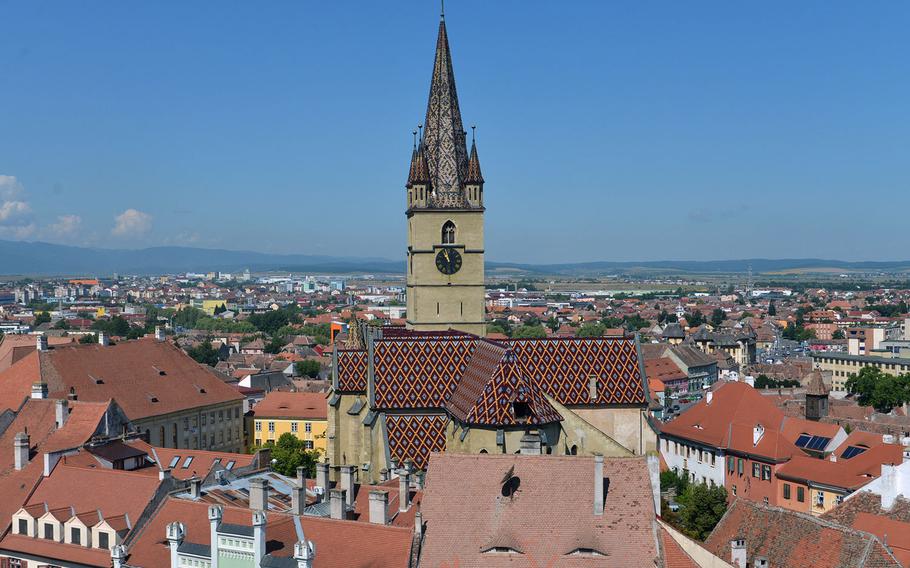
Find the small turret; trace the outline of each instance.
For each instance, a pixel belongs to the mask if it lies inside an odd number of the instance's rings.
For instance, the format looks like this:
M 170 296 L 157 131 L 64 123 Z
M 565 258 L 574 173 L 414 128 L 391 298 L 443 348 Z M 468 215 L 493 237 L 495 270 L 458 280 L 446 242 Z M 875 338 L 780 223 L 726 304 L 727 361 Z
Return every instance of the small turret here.
M 474 133 L 476 127 L 472 125 L 472 145 L 465 178 L 465 197 L 470 205 L 476 207 L 483 207 L 483 188 L 484 180 L 481 171 Z
M 431 190 L 430 175 L 425 152 L 422 140 L 419 145 L 415 146 L 413 151 L 407 187 L 408 191 L 408 208 L 422 208 L 427 206 Z

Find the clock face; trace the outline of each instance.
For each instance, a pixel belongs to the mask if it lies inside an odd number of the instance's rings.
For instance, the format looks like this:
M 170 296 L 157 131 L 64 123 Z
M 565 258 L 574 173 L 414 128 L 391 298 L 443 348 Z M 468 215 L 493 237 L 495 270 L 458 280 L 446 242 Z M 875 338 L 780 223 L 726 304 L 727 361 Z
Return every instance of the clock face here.
M 436 267 L 442 274 L 451 275 L 459 271 L 462 265 L 462 258 L 460 254 L 456 249 L 444 248 L 439 250 L 436 256 Z

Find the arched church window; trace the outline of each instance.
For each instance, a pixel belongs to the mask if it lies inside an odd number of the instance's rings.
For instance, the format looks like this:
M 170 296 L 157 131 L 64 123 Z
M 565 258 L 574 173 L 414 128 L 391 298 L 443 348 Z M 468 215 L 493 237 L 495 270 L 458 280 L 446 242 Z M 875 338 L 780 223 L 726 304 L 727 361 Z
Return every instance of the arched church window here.
M 456 226 L 452 221 L 446 221 L 442 228 L 442 244 L 454 244 L 455 240 Z

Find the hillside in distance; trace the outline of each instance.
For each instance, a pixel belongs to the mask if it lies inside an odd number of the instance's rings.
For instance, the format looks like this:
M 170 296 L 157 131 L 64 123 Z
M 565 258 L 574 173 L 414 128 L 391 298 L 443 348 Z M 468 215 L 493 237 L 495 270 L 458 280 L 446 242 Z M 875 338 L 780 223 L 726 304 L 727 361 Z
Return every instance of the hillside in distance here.
M 369 273 L 403 274 L 406 262 L 374 257 L 344 257 L 297 254 L 275 254 L 247 251 L 168 246 L 139 249 L 111 249 L 69 246 L 48 243 L 0 240 L 0 275 L 88 275 L 103 276 L 115 273 L 144 275 L 212 271 L 238 272 L 247 269 L 256 272 Z M 574 276 L 592 276 L 635 272 L 704 274 L 745 273 L 751 268 L 755 274 L 788 271 L 829 271 L 833 270 L 894 273 L 910 271 L 910 261 L 865 261 L 859 262 L 819 259 L 744 259 L 738 260 L 688 261 L 602 261 L 577 263 L 543 264 L 486 262 L 488 275 L 528 274 Z

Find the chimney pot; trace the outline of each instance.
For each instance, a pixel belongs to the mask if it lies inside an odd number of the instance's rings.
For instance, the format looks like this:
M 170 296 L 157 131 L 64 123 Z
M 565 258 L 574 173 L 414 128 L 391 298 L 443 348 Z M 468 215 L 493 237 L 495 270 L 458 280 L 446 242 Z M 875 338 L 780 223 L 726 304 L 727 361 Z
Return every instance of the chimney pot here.
M 65 424 L 68 419 L 69 411 L 67 400 L 59 399 L 55 401 L 55 418 L 56 428 L 62 428 Z
M 388 504 L 389 496 L 388 491 L 372 490 L 369 494 L 369 523 L 384 525 L 388 523 Z
M 604 477 L 603 473 L 604 469 L 604 457 L 600 454 L 594 454 L 594 514 L 599 516 L 603 514 L 604 510 Z
M 340 473 L 341 489 L 346 491 L 347 500 L 346 502 L 348 506 L 353 506 L 354 496 L 354 474 L 355 466 L 349 465 L 343 465 L 339 467 Z
M 339 520 L 346 518 L 346 491 L 343 489 L 334 489 L 330 491 L 330 518 Z
M 48 386 L 44 381 L 40 381 L 32 384 L 31 399 L 48 399 Z
M 102 346 L 108 346 L 109 344 L 109 339 L 104 331 L 98 331 L 98 344 Z
M 747 551 L 745 539 L 738 538 L 731 541 L 731 564 L 738 568 L 747 568 Z
M 165 339 L 165 334 L 164 329 L 160 326 L 155 326 L 155 332 L 154 330 L 155 339 L 158 341 L 164 341 Z
M 24 432 L 18 432 L 14 439 L 14 464 L 16 470 L 22 470 L 30 462 L 30 438 L 28 434 Z
M 329 476 L 330 464 L 326 463 L 319 463 L 316 465 L 317 473 L 316 485 L 322 488 L 322 494 L 324 495 L 328 493 L 331 488 Z
M 301 487 L 291 487 L 291 513 L 295 515 L 303 515 L 306 507 L 306 491 L 305 486 Z
M 38 351 L 48 351 L 48 340 L 46 335 L 42 334 L 37 336 L 36 347 Z
M 261 478 L 255 478 L 250 480 L 249 485 L 249 506 L 252 511 L 264 511 L 268 509 L 269 489 L 269 480 Z
M 538 430 L 534 429 L 535 430 L 530 430 L 524 434 L 520 441 L 520 453 L 523 455 L 541 455 L 542 451 L 542 447 L 540 434 Z
M 190 493 L 193 500 L 201 498 L 202 494 L 201 487 L 202 489 L 202 479 L 198 477 L 194 477 L 189 480 Z
M 410 473 L 408 469 L 401 468 L 398 473 L 399 475 L 399 511 L 404 512 L 408 510 L 410 505 Z

